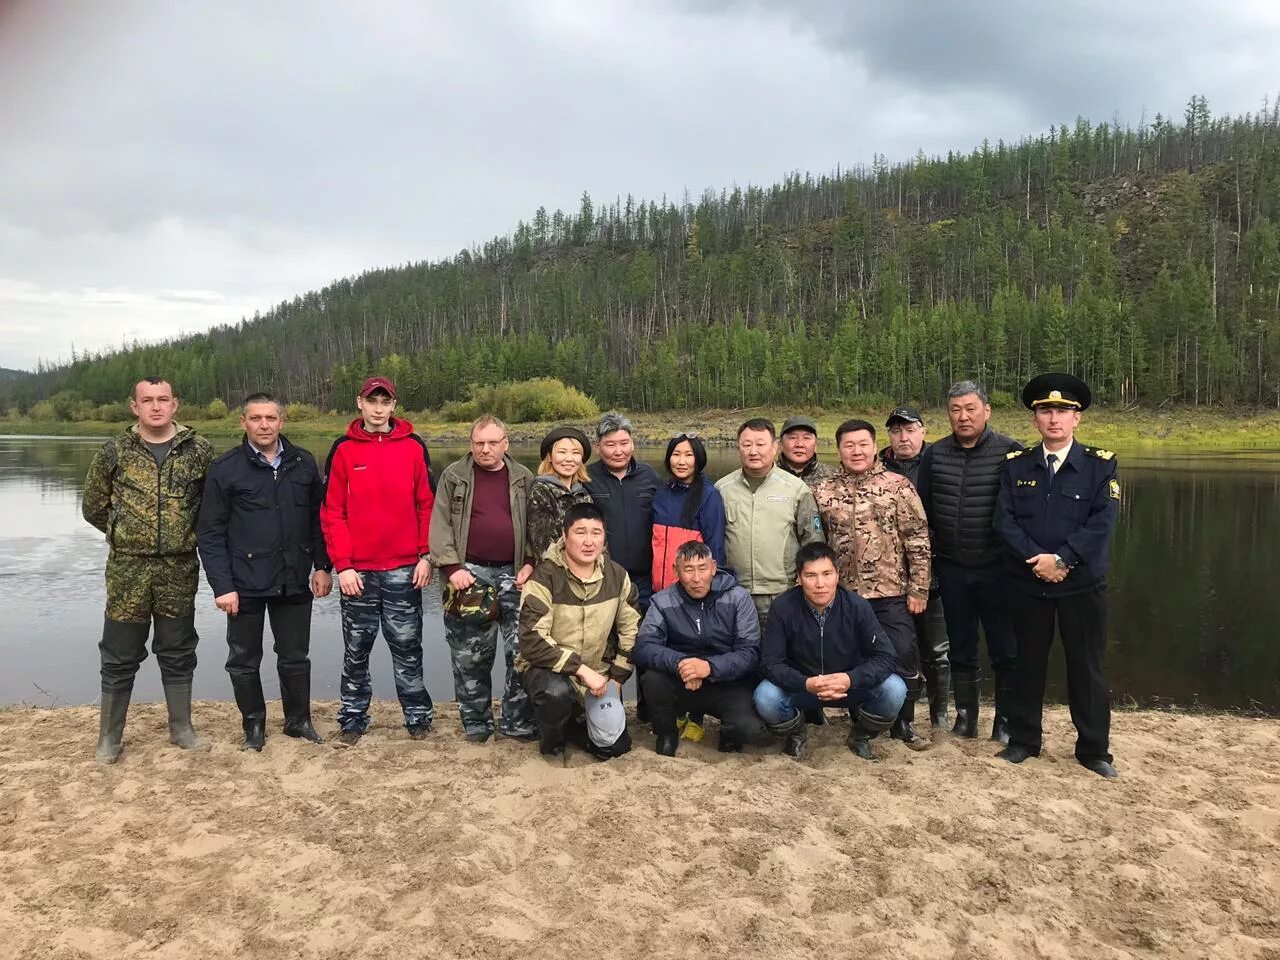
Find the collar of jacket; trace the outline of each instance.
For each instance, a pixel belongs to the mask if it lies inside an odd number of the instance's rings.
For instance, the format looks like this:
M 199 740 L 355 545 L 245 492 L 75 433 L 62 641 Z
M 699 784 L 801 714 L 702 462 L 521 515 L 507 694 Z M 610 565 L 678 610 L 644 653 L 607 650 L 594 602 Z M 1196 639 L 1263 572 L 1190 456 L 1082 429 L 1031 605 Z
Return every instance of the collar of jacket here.
M 736 578 L 730 571 L 718 569 L 711 582 L 708 594 L 702 598 L 695 598 L 691 596 L 677 577 L 674 585 L 678 591 L 681 598 L 692 603 L 707 602 L 713 600 L 738 584 Z
M 514 486 L 518 483 L 518 479 L 515 475 L 517 471 L 512 468 L 520 465 L 508 454 L 503 454 L 503 468 L 507 469 L 509 486 Z M 465 472 L 468 478 L 473 478 L 476 471 L 482 469 L 476 466 L 473 455 L 469 452 L 464 456 Z M 501 471 L 487 471 L 496 473 Z
M 903 464 L 915 463 L 921 460 L 930 445 L 928 442 L 924 442 L 920 450 L 915 457 L 905 459 L 897 457 L 893 450 L 892 446 L 888 446 L 880 452 L 879 458 L 883 463 L 893 462 Z
M 874 477 L 886 473 L 886 468 L 883 462 L 878 458 L 874 458 L 872 466 L 866 471 L 860 474 L 854 473 L 841 465 L 841 477 L 850 481 L 856 485 L 861 485 L 867 482 Z
M 1078 472 L 1082 471 L 1085 454 L 1082 444 L 1073 437 L 1067 459 L 1056 469 L 1060 470 L 1069 464 Z M 1028 449 L 1024 456 L 1033 459 L 1035 464 L 1043 471 L 1045 469 L 1043 441 Z
M 241 450 L 252 464 L 270 469 L 270 464 L 249 441 L 246 433 L 242 435 Z M 281 459 L 281 468 L 290 458 L 292 445 L 282 433 L 278 435 L 279 452 Z
M 195 436 L 194 430 L 178 422 L 174 422 L 175 434 L 171 439 L 172 449 L 176 449 L 177 446 Z M 139 426 L 135 423 L 127 430 L 125 435 L 138 444 L 145 446 L 146 442 L 142 438 Z
M 603 580 L 605 556 L 602 552 L 597 558 L 594 568 L 590 576 L 584 579 L 578 576 L 570 567 L 565 551 L 563 537 L 549 547 L 544 557 L 563 569 L 567 575 L 584 584 L 590 584 Z
M 817 469 L 819 462 L 818 456 L 815 451 L 814 456 L 798 469 L 793 469 L 785 457 L 780 455 L 776 465 L 788 473 L 799 478 L 803 479 L 807 477 Z

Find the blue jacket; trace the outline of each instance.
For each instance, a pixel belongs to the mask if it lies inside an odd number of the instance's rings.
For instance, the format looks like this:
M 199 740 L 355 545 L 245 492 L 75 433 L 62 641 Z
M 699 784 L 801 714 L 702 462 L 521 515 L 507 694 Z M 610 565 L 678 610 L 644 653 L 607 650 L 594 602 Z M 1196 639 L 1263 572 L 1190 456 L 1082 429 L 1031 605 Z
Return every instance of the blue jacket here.
M 761 671 L 766 679 L 788 692 L 804 691 L 806 680 L 813 676 L 845 671 L 850 675 L 851 689 L 871 690 L 897 671 L 897 660 L 892 643 L 882 629 L 869 603 L 852 591 L 839 586 L 824 623 L 820 623 L 798 585 L 778 596 L 771 606 L 761 647 Z
M 687 529 L 683 524 L 684 505 L 691 494 L 690 487 L 672 479 L 655 491 L 652 506 L 652 588 L 655 593 L 675 582 L 673 565 L 677 549 L 697 534 L 710 550 L 718 566 L 724 567 L 725 511 L 722 496 L 710 479 L 704 476 L 700 504 L 692 517 L 693 526 Z
M 647 613 L 641 625 L 632 656 L 633 662 L 640 667 L 676 675 L 680 660 L 692 657 L 706 659 L 712 670 L 706 682 L 723 683 L 755 677 L 759 660 L 759 622 L 752 598 L 736 581 L 732 575 L 722 571 L 713 577 L 710 593 L 701 600 L 692 599 L 678 582 L 654 594 Z

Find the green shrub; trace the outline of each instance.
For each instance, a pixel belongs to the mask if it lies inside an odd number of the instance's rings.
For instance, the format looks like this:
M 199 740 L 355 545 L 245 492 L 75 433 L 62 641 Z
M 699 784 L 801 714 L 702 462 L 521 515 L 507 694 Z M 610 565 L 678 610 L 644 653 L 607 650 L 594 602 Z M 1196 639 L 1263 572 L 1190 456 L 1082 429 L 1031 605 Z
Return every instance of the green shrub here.
M 39 422 L 54 422 L 57 418 L 55 411 L 50 401 L 38 401 L 30 406 L 28 412 L 28 416 L 31 420 Z
M 204 411 L 208 420 L 218 420 L 225 419 L 229 413 L 229 406 L 220 398 L 214 398 L 207 406 Z
M 1002 390 L 992 390 L 989 396 L 991 405 L 993 409 L 1001 409 L 1012 408 L 1020 404 L 1009 391 Z
M 93 415 L 93 419 L 108 422 L 126 422 L 134 418 L 127 404 L 121 403 L 103 403 L 96 408 Z
M 492 414 L 510 423 L 558 420 L 580 420 L 593 418 L 599 415 L 599 406 L 579 390 L 553 378 L 536 378 L 529 380 L 495 386 L 472 386 L 468 401 L 456 401 L 445 404 L 441 413 L 449 420 L 471 420 L 483 414 Z
M 298 402 L 288 404 L 285 408 L 285 420 L 291 422 L 303 422 L 318 419 L 322 414 L 314 405 Z

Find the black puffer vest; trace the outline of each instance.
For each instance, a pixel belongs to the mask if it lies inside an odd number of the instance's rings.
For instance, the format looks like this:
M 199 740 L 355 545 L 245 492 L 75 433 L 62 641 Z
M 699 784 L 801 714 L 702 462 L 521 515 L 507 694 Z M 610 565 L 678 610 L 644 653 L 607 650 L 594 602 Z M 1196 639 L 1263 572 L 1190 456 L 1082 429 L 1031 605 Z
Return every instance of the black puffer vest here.
M 927 483 L 933 551 L 939 559 L 966 567 L 981 567 L 999 564 L 1004 553 L 993 527 L 993 519 L 1001 472 L 1007 453 L 1022 448 L 1021 442 L 987 428 L 972 448 L 962 447 L 952 434 L 931 445 L 921 469 L 930 471 Z

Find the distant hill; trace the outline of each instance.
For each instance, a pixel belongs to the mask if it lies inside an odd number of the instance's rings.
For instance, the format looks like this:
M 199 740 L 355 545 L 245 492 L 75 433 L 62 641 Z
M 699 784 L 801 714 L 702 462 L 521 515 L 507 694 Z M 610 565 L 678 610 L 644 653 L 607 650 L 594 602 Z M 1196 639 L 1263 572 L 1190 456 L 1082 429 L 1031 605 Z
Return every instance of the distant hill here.
M 31 375 L 29 371 L 19 370 L 0 367 L 0 383 L 8 382 L 20 379 Z
M 375 270 L 296 297 L 246 321 L 166 343 L 84 358 L 37 375 L 26 401 L 70 390 L 95 403 L 119 400 L 143 372 L 166 371 L 188 401 L 237 400 L 247 392 L 266 387 L 289 399 L 347 409 L 362 377 L 375 370 L 395 378 L 408 409 L 434 408 L 465 395 L 468 387 L 544 375 L 562 379 L 606 404 L 636 409 L 819 403 L 829 407 L 906 399 L 938 404 L 952 381 L 973 376 L 1007 402 L 1031 373 L 1068 369 L 1088 379 L 1103 403 L 1280 404 L 1280 108 L 1237 117 L 1212 117 L 1203 98 L 1193 97 L 1179 123 L 1162 117 L 1137 130 L 1080 119 L 1015 144 L 986 142 L 967 153 L 874 165 L 660 203 L 621 199 L 601 205 L 584 193 L 577 213 L 539 211 L 513 232 L 444 261 Z

